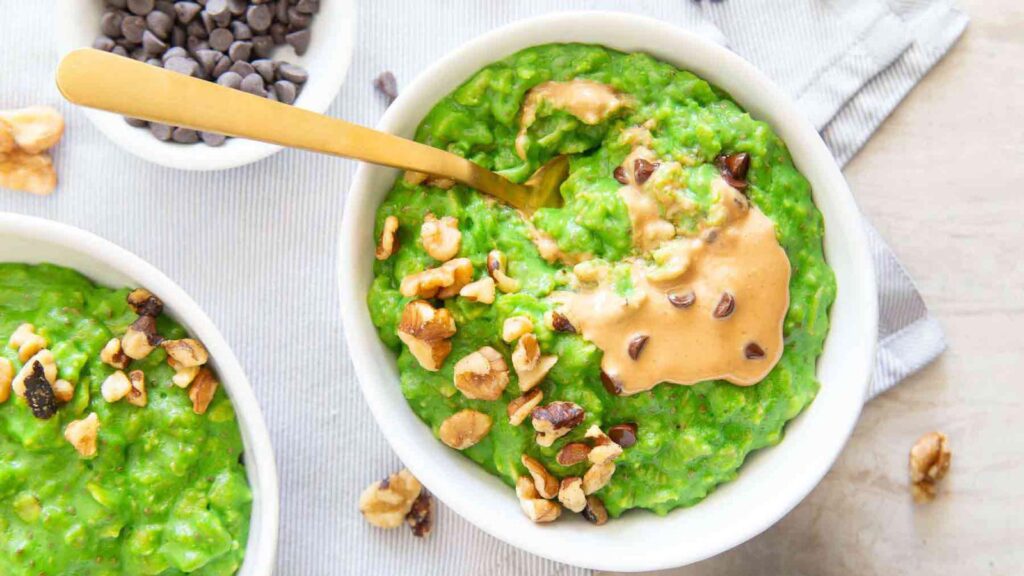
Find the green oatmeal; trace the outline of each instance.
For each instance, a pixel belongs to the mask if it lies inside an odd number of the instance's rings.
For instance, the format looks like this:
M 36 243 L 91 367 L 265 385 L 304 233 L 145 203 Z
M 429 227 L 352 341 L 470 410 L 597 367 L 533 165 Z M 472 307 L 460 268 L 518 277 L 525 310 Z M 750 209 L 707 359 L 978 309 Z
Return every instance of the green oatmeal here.
M 402 391 L 414 411 L 438 436 L 511 486 L 530 472 L 523 463 L 538 463 L 557 479 L 584 478 L 597 465 L 592 451 L 607 440 L 597 430 L 608 432 L 624 447 L 607 478 L 586 491 L 601 500 L 612 517 L 634 507 L 661 513 L 700 502 L 714 487 L 735 477 L 749 452 L 780 442 L 785 424 L 812 402 L 819 387 L 814 368 L 828 330 L 828 313 L 837 288 L 822 251 L 824 221 L 812 201 L 810 184 L 797 170 L 784 144 L 766 123 L 754 119 L 725 93 L 696 76 L 644 54 L 625 54 L 598 46 L 563 44 L 528 48 L 477 72 L 430 111 L 415 134 L 417 140 L 455 153 L 522 183 L 547 160 L 562 154 L 571 156 L 570 175 L 561 188 L 564 207 L 540 209 L 528 217 L 461 185 L 410 173 L 398 180 L 376 214 L 375 233 L 386 237 L 397 220 L 394 246 L 382 241 L 367 304 L 381 339 L 397 353 Z M 756 378 L 719 371 L 699 380 L 664 378 L 683 385 L 621 386 L 610 357 L 568 311 L 566 303 L 606 286 L 608 298 L 621 297 L 624 307 L 648 307 L 638 295 L 648 283 L 668 286 L 712 262 L 715 250 L 735 249 L 717 256 L 722 263 L 745 251 L 738 229 L 760 217 L 783 264 L 762 271 L 782 279 L 775 333 L 729 352 L 728 363 L 761 362 Z M 750 313 L 749 301 L 723 293 L 721 302 L 702 302 L 704 296 L 667 291 L 670 303 L 684 315 L 706 305 L 722 327 Z M 425 302 L 431 310 L 414 310 L 455 325 L 429 334 L 400 327 L 404 315 Z M 534 337 L 544 358 L 558 358 L 525 379 L 514 352 Z M 489 390 L 469 390 L 456 377 L 475 366 L 476 374 L 508 368 Z M 642 336 L 621 351 L 621 361 L 654 360 L 655 336 Z M 598 105 L 574 110 L 552 88 L 588 89 Z M 529 318 L 529 335 L 502 339 L 507 319 Z M 570 420 L 568 433 L 550 434 L 552 404 Z M 542 394 L 537 414 L 509 416 Z M 457 250 L 435 244 L 457 227 Z M 583 460 L 569 457 L 569 444 L 583 444 Z M 474 437 L 450 438 L 457 422 Z M 579 506 L 569 497 L 561 503 L 577 512 Z M 491 302 L 489 272 L 498 286 Z M 623 425 L 636 433 L 623 438 Z
M 163 305 L 154 298 L 131 308 L 126 301 L 130 290 L 99 287 L 75 271 L 58 266 L 0 263 L 0 535 L 0 575 L 50 575 L 178 574 L 229 575 L 238 571 L 246 548 L 252 499 L 241 457 L 243 446 L 232 403 L 205 367 L 170 366 L 164 347 L 147 345 L 147 336 L 130 343 L 127 334 L 141 315 L 155 319 L 156 332 L 168 342 L 191 344 L 184 328 L 158 311 Z M 22 379 L 25 364 L 30 368 L 46 365 L 56 373 Z M 206 351 L 200 345 L 186 352 L 202 354 L 197 363 L 205 363 Z M 135 361 L 124 355 L 132 347 L 143 349 Z M 189 390 L 181 386 L 183 373 L 192 377 Z M 115 356 L 107 344 L 120 337 Z M 120 371 L 102 360 L 101 356 L 124 368 Z

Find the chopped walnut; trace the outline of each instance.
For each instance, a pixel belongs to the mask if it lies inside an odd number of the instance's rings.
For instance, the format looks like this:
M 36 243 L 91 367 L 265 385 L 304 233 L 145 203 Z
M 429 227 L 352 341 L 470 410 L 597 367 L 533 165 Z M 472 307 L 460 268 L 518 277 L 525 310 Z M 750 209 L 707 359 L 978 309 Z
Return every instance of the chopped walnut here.
M 587 496 L 586 501 L 586 506 L 582 513 L 585 519 L 593 524 L 600 526 L 606 523 L 608 519 L 608 514 L 606 508 L 601 500 L 595 496 Z
M 621 455 L 623 451 L 622 447 L 617 444 L 613 441 L 596 425 L 592 425 L 585 433 L 585 437 L 592 440 L 593 446 L 588 455 L 588 459 L 595 465 L 609 462 Z
M 190 338 L 176 340 L 165 340 L 161 344 L 168 356 L 174 360 L 180 366 L 186 368 L 200 366 L 206 364 L 209 358 L 208 352 L 202 343 L 197 340 Z
M 140 370 L 132 370 L 128 375 L 131 387 L 126 396 L 126 400 L 132 405 L 140 407 L 146 407 L 148 400 L 148 396 L 146 388 L 144 372 Z
M 157 317 L 163 312 L 164 302 L 145 288 L 137 288 L 129 293 L 126 300 L 132 310 L 139 316 L 148 316 Z
M 512 355 L 512 360 L 519 382 L 519 386 L 522 391 L 528 391 L 541 382 L 546 375 L 557 362 L 559 357 L 552 355 L 542 356 L 537 339 L 532 333 L 522 335 L 517 343 Z
M 195 414 L 201 415 L 205 413 L 214 397 L 219 384 L 211 370 L 207 368 L 203 367 L 195 377 L 189 389 L 188 393 L 189 397 L 193 404 L 193 410 Z
M 536 441 L 540 446 L 549 447 L 559 438 L 565 435 L 582 422 L 585 415 L 584 410 L 578 405 L 571 402 L 559 401 L 535 408 L 532 413 L 532 425 L 537 432 Z
M 444 263 L 440 266 L 409 275 L 402 279 L 399 289 L 402 295 L 408 297 L 417 296 L 421 298 L 448 298 L 457 295 L 461 289 L 472 280 L 473 272 L 471 261 L 467 258 L 458 258 Z
M 409 512 L 406 516 L 406 522 L 409 526 L 414 536 L 423 538 L 429 535 L 431 531 L 433 523 L 433 500 L 429 492 L 423 488 L 413 504 Z
M 459 293 L 462 297 L 472 301 L 487 304 L 492 304 L 495 300 L 496 295 L 495 284 L 492 278 L 488 276 L 464 286 Z
M 127 368 L 130 360 L 121 348 L 121 341 L 117 338 L 111 338 L 101 351 L 100 358 L 102 362 L 118 370 L 123 370 Z
M 65 439 L 72 444 L 78 453 L 83 457 L 89 458 L 95 455 L 97 450 L 97 440 L 100 423 L 98 417 L 95 413 L 91 413 L 85 418 L 72 421 L 66 427 L 64 433 Z
M 402 525 L 423 489 L 419 481 L 407 470 L 403 469 L 397 473 L 391 475 L 383 480 L 374 482 L 363 491 L 359 499 L 359 510 L 370 524 L 382 528 L 391 529 Z
M 557 311 L 549 310 L 544 315 L 545 326 L 552 331 L 566 333 L 576 333 L 576 328 L 563 313 Z
M 539 389 L 533 389 L 514 399 L 508 404 L 507 408 L 510 424 L 514 426 L 519 426 L 527 418 L 543 399 L 543 392 Z
M 13 364 L 8 359 L 0 357 L 0 404 L 6 402 L 10 395 L 11 385 L 14 374 Z
M 18 351 L 18 360 L 23 363 L 47 346 L 46 339 L 36 333 L 34 325 L 28 323 L 20 324 L 11 336 L 8 345 L 10 348 Z
M 571 466 L 587 460 L 591 447 L 584 443 L 580 442 L 570 442 L 561 448 L 556 457 L 556 461 L 563 466 Z
M 909 457 L 909 464 L 912 494 L 916 503 L 924 503 L 933 500 L 937 491 L 937 484 L 946 474 L 951 464 L 951 454 L 947 436 L 940 432 L 930 432 L 920 437 L 911 449 Z
M 406 170 L 403 176 L 404 181 L 408 183 L 413 185 L 417 185 L 421 184 L 426 181 L 429 177 L 429 175 L 423 172 L 416 171 L 410 170 Z
M 404 308 L 398 328 L 398 335 L 421 366 L 428 371 L 437 371 L 452 349 L 449 339 L 456 331 L 454 319 L 446 308 L 437 309 L 424 300 L 416 300 L 408 303 Z
M 421 241 L 427 253 L 432 257 L 442 262 L 452 259 L 458 254 L 461 244 L 461 233 L 458 228 L 458 220 L 446 215 L 439 220 L 432 214 L 427 214 L 421 228 Z
M 151 316 L 139 316 L 135 322 L 130 326 L 121 340 L 121 346 L 124 353 L 130 358 L 137 360 L 147 357 L 162 340 L 156 332 L 156 319 Z
M 34 370 L 35 363 L 42 365 L 45 378 L 51 385 L 56 382 L 58 374 L 58 370 L 53 353 L 46 349 L 43 349 L 38 352 L 27 361 L 23 365 L 12 381 L 11 386 L 16 395 L 21 397 L 25 397 L 25 381 L 30 377 Z
M 58 379 L 52 385 L 54 396 L 57 402 L 64 403 L 70 402 L 73 398 L 75 390 L 75 386 L 66 380 L 62 379 Z
M 26 108 L 7 110 L 0 110 L 0 121 L 9 131 L 17 148 L 27 154 L 38 154 L 54 146 L 61 138 L 64 128 L 64 121 L 62 115 L 54 108 L 47 106 L 31 106 Z
M 551 499 L 557 496 L 559 487 L 557 479 L 537 460 L 527 455 L 523 454 L 521 457 L 521 462 L 527 469 L 534 481 L 535 487 L 540 496 L 547 499 Z
M 109 403 L 114 403 L 122 399 L 131 391 L 132 385 L 127 375 L 123 371 L 118 370 L 106 378 L 101 386 L 101 392 L 104 399 Z
M 488 253 L 487 260 L 487 269 L 489 274 L 495 281 L 499 290 L 505 293 L 510 293 L 518 291 L 520 286 L 518 281 L 508 276 L 506 272 L 507 259 L 503 252 L 497 250 L 493 250 Z
M 607 485 L 616 469 L 616 466 L 613 461 L 607 461 L 601 464 L 594 464 L 587 470 L 583 477 L 583 486 L 584 492 L 588 495 L 598 491 Z
M 17 350 L 25 343 L 28 338 L 35 335 L 35 326 L 29 323 L 24 323 L 19 325 L 11 335 L 8 342 L 8 349 Z
M 578 513 L 584 510 L 587 504 L 587 498 L 582 487 L 582 479 L 578 477 L 568 477 L 561 480 L 558 492 L 558 500 L 565 508 Z
M 463 450 L 476 444 L 486 436 L 490 430 L 492 423 L 491 417 L 486 414 L 470 409 L 464 409 L 445 419 L 440 426 L 439 433 L 440 438 L 446 445 L 457 450 Z
M 27 192 L 38 195 L 49 195 L 57 188 L 57 174 L 50 155 L 46 153 L 30 154 L 18 149 L 5 153 L 0 153 L 0 188 L 5 188 Z
M 499 398 L 509 382 L 508 368 L 502 355 L 493 348 L 485 346 L 461 359 L 454 367 L 454 384 L 467 398 L 483 400 L 495 400 Z
M 516 493 L 524 512 L 530 520 L 536 523 L 542 523 L 553 522 L 561 515 L 561 507 L 558 503 L 540 498 L 534 483 L 531 478 L 523 476 L 516 479 Z
M 179 388 L 184 388 L 188 387 L 198 374 L 201 367 L 197 366 L 189 367 L 183 367 L 176 363 L 171 357 L 167 359 L 169 365 L 175 370 L 175 374 L 172 377 L 172 383 Z
M 456 185 L 456 181 L 450 178 L 437 176 L 430 176 L 427 181 L 427 185 L 432 186 L 439 188 L 443 190 L 449 190 Z
M 376 249 L 375 256 L 377 260 L 385 260 L 389 258 L 397 247 L 397 231 L 399 227 L 399 221 L 396 216 L 391 215 L 385 218 L 382 229 L 380 241 Z
M 533 330 L 533 325 L 531 319 L 526 316 L 514 316 L 506 319 L 503 324 L 502 331 L 502 339 L 508 343 L 512 342 Z

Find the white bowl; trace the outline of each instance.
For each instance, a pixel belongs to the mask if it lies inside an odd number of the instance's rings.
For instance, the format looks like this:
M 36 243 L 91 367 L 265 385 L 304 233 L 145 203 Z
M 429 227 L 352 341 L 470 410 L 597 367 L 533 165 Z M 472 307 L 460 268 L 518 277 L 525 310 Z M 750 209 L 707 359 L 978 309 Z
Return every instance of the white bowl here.
M 77 270 L 98 284 L 113 287 L 145 287 L 165 302 L 165 311 L 205 345 L 210 353 L 211 363 L 235 408 L 244 446 L 244 460 L 253 498 L 253 505 L 246 554 L 238 576 L 269 576 L 273 571 L 277 547 L 279 516 L 278 480 L 274 455 L 262 414 L 248 381 L 238 361 L 220 333 L 203 311 L 177 284 L 140 258 L 110 242 L 77 228 L 47 220 L 0 211 L 0 262 L 51 263 Z
M 513 490 L 460 454 L 440 443 L 410 409 L 400 391 L 394 355 L 377 337 L 366 307 L 376 240 L 372 235 L 374 212 L 393 184 L 396 170 L 361 164 L 347 198 L 340 237 L 339 272 L 343 316 L 350 353 L 366 400 L 392 448 L 413 473 L 449 507 L 490 534 L 526 550 L 557 561 L 601 570 L 628 571 L 663 569 L 695 562 L 734 547 L 770 527 L 803 499 L 823 477 L 843 447 L 859 415 L 872 368 L 876 336 L 877 306 L 873 270 L 860 215 L 839 169 L 821 139 L 787 95 L 750 64 L 728 50 L 674 26 L 648 18 L 619 13 L 579 12 L 550 15 L 518 22 L 479 37 L 438 61 L 407 87 L 383 117 L 378 128 L 408 137 L 433 105 L 483 66 L 529 46 L 555 42 L 599 43 L 623 51 L 641 51 L 695 73 L 727 91 L 755 117 L 769 122 L 789 147 L 799 169 L 809 179 L 826 224 L 825 250 L 838 282 L 838 296 L 831 313 L 832 326 L 816 373 L 823 386 L 814 402 L 788 426 L 782 443 L 750 455 L 736 480 L 721 486 L 700 504 L 661 516 L 635 510 L 599 528 L 570 517 L 550 525 L 534 525 L 522 514 Z
M 303 57 L 295 56 L 290 46 L 279 47 L 274 57 L 305 67 L 309 73 L 309 79 L 295 103 L 299 107 L 319 113 L 325 112 L 335 98 L 345 78 L 351 61 L 354 13 L 353 0 L 324 0 L 311 25 L 311 44 Z M 82 108 L 86 115 L 99 130 L 123 149 L 139 157 L 163 166 L 187 170 L 217 170 L 238 167 L 263 159 L 279 151 L 282 146 L 238 138 L 229 139 L 220 147 L 211 147 L 200 143 L 189 145 L 158 141 L 148 130 L 129 126 L 121 116 L 99 110 Z M 75 49 L 90 46 L 100 33 L 99 27 L 104 4 L 103 0 L 60 0 L 56 8 L 61 55 Z

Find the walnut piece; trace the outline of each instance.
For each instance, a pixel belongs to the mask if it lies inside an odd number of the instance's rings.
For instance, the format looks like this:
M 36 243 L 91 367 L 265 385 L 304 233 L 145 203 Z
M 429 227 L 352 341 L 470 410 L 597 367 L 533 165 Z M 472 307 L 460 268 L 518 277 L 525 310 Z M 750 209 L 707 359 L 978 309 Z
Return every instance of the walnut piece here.
M 62 115 L 54 108 L 47 106 L 31 106 L 26 108 L 7 110 L 0 110 L 0 121 L 8 130 L 18 148 L 25 153 L 31 155 L 40 153 L 56 145 L 64 132 L 64 121 Z
M 384 220 L 380 241 L 375 252 L 375 256 L 377 260 L 385 260 L 389 258 L 397 247 L 397 231 L 399 227 L 399 222 L 396 216 L 390 215 Z
M 168 358 L 168 364 L 175 370 L 175 374 L 172 377 L 172 383 L 179 388 L 184 388 L 188 387 L 198 374 L 201 367 L 197 366 L 191 367 L 183 367 L 176 363 L 172 358 Z
M 606 508 L 601 500 L 595 496 L 587 496 L 586 501 L 586 506 L 582 513 L 585 519 L 593 524 L 600 526 L 606 523 L 608 519 L 608 514 Z
M 446 215 L 439 220 L 432 214 L 427 214 L 421 228 L 421 241 L 427 253 L 432 257 L 443 262 L 454 258 L 459 252 L 461 245 L 461 233 L 458 228 L 458 220 Z
M 118 370 L 106 378 L 101 386 L 101 393 L 104 399 L 109 403 L 114 403 L 122 399 L 131 391 L 132 385 L 130 380 L 126 374 L 122 371 Z
M 148 356 L 162 340 L 156 332 L 156 319 L 151 316 L 139 316 L 134 323 L 130 326 L 121 340 L 122 351 L 130 358 L 139 360 Z
M 22 323 L 11 336 L 8 343 L 8 347 L 18 351 L 18 360 L 23 363 L 47 346 L 46 339 L 36 333 L 34 325 L 27 323 Z
M 514 399 L 508 404 L 507 409 L 510 424 L 514 426 L 519 426 L 527 418 L 543 399 L 543 394 L 541 390 L 535 388 Z
M 487 304 L 491 304 L 495 301 L 496 293 L 495 284 L 492 278 L 488 276 L 466 285 L 459 291 L 459 295 L 471 301 Z
M 456 333 L 454 318 L 446 308 L 436 309 L 426 300 L 413 300 L 405 306 L 398 327 L 398 336 L 423 368 L 429 371 L 438 371 L 451 350 L 451 343 L 447 340 Z
M 44 196 L 53 192 L 57 184 L 57 176 L 50 155 L 44 152 L 59 140 L 63 132 L 64 124 L 61 115 L 54 108 L 39 106 L 13 110 L 0 110 L 0 187 L 24 191 Z
M 592 440 L 593 444 L 593 448 L 588 452 L 588 458 L 591 463 L 597 465 L 608 463 L 620 456 L 623 451 L 622 447 L 617 444 L 613 441 L 596 425 L 592 425 L 585 433 L 585 437 Z
M 362 493 L 359 499 L 359 510 L 370 524 L 382 528 L 389 529 L 401 526 L 412 509 L 423 488 L 419 481 L 407 470 L 403 469 L 397 473 L 391 475 L 383 480 L 372 483 Z
M 527 469 L 533 479 L 538 494 L 542 497 L 547 499 L 551 499 L 557 496 L 559 487 L 558 480 L 537 460 L 525 454 L 521 455 L 521 462 Z
M 165 340 L 161 344 L 168 356 L 176 362 L 180 367 L 187 368 L 199 366 L 206 364 L 209 358 L 208 352 L 202 343 L 197 340 L 190 338 L 175 340 Z
M 414 536 L 422 538 L 426 537 L 430 534 L 433 523 L 433 500 L 429 492 L 424 487 L 414 502 L 409 512 L 406 516 L 406 522 L 409 526 Z
M 578 405 L 572 402 L 558 401 L 534 409 L 532 413 L 532 425 L 537 432 L 536 441 L 540 446 L 549 447 L 559 438 L 565 435 L 582 422 L 585 415 L 584 410 Z
M 472 280 L 473 272 L 471 261 L 467 258 L 458 258 L 446 262 L 440 266 L 409 275 L 402 279 L 399 289 L 401 294 L 406 297 L 435 298 L 448 298 L 457 295 L 462 288 Z
M 200 415 L 205 414 L 211 402 L 214 397 L 219 384 L 212 371 L 207 368 L 202 367 L 192 382 L 188 392 L 189 397 L 193 404 L 193 409 L 194 413 Z
M 482 400 L 495 400 L 499 398 L 509 382 L 508 368 L 502 355 L 492 347 L 485 346 L 461 359 L 454 367 L 454 384 L 467 398 Z
M 528 518 L 535 523 L 542 523 L 553 522 L 561 515 L 561 506 L 556 502 L 540 498 L 532 478 L 522 476 L 516 479 L 516 491 L 521 507 Z
M 128 375 L 131 387 L 126 396 L 126 400 L 132 405 L 140 407 L 146 407 L 148 400 L 148 396 L 145 383 L 145 376 L 143 371 L 139 370 L 132 370 Z
M 0 153 L 0 188 L 4 188 L 27 192 L 38 195 L 50 195 L 57 187 L 57 175 L 50 155 L 46 153 L 32 154 L 16 149 L 6 153 Z
M 70 402 L 73 398 L 75 390 L 75 386 L 67 380 L 59 379 L 51 385 L 57 402 L 64 403 Z
M 598 491 L 607 485 L 616 469 L 616 466 L 613 461 L 608 461 L 601 464 L 592 465 L 586 472 L 583 477 L 583 491 L 588 495 Z
M 587 444 L 580 442 L 570 442 L 561 448 L 556 457 L 556 461 L 563 466 L 572 466 L 588 459 L 588 455 L 591 449 Z
M 100 358 L 102 362 L 118 370 L 123 370 L 127 368 L 130 360 L 121 348 L 121 341 L 117 338 L 111 338 L 101 351 Z
M 476 444 L 486 436 L 490 430 L 493 421 L 489 415 L 470 409 L 464 409 L 445 419 L 440 426 L 439 433 L 440 438 L 446 445 L 457 450 L 463 450 Z
M 951 464 L 951 455 L 947 435 L 936 431 L 924 434 L 916 442 L 909 453 L 909 465 L 912 494 L 915 502 L 924 503 L 933 500 L 937 491 L 937 484 L 946 474 Z
M 519 382 L 519 386 L 522 391 L 527 391 L 539 384 L 550 370 L 558 362 L 558 357 L 554 355 L 542 356 L 537 339 L 532 333 L 526 333 L 519 339 L 512 355 L 512 360 Z
M 505 342 L 510 343 L 528 333 L 532 332 L 533 328 L 533 324 L 530 318 L 526 316 L 514 316 L 506 319 L 503 324 L 502 331 L 502 338 Z
M 505 293 L 510 293 L 518 291 L 520 286 L 518 281 L 508 276 L 506 272 L 507 259 L 504 253 L 498 250 L 493 250 L 488 253 L 487 260 L 487 271 L 497 284 L 498 289 Z
M 582 487 L 582 479 L 578 477 L 567 477 L 562 480 L 559 486 L 558 495 L 558 500 L 565 508 L 578 513 L 583 511 L 587 504 L 587 498 Z
M 6 358 L 0 357 L 0 404 L 1 404 L 7 401 L 10 395 L 11 385 L 14 374 L 13 364 Z
M 129 293 L 125 299 L 135 313 L 140 316 L 150 316 L 155 317 L 160 315 L 163 311 L 164 304 L 163 301 L 144 288 L 137 288 Z
M 97 450 L 97 440 L 100 423 L 98 417 L 95 413 L 91 413 L 85 418 L 72 421 L 66 427 L 64 433 L 65 438 L 76 450 L 83 457 L 88 458 L 94 456 Z
M 16 395 L 21 397 L 25 397 L 25 381 L 31 376 L 35 369 L 34 366 L 37 363 L 41 365 L 46 379 L 51 385 L 56 382 L 58 374 L 58 370 L 53 353 L 46 349 L 42 349 L 26 361 L 23 365 L 12 381 L 11 386 Z

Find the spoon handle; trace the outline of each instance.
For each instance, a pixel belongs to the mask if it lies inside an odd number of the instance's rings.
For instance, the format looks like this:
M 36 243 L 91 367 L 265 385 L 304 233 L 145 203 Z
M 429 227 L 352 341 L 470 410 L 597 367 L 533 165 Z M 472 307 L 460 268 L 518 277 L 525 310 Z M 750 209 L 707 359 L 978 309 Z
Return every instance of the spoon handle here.
M 59 90 L 72 103 L 145 120 L 346 157 L 373 163 L 448 177 L 495 196 L 510 184 L 507 180 L 454 154 L 413 141 L 195 78 L 95 49 L 78 49 L 67 54 L 59 64 L 56 79 Z

